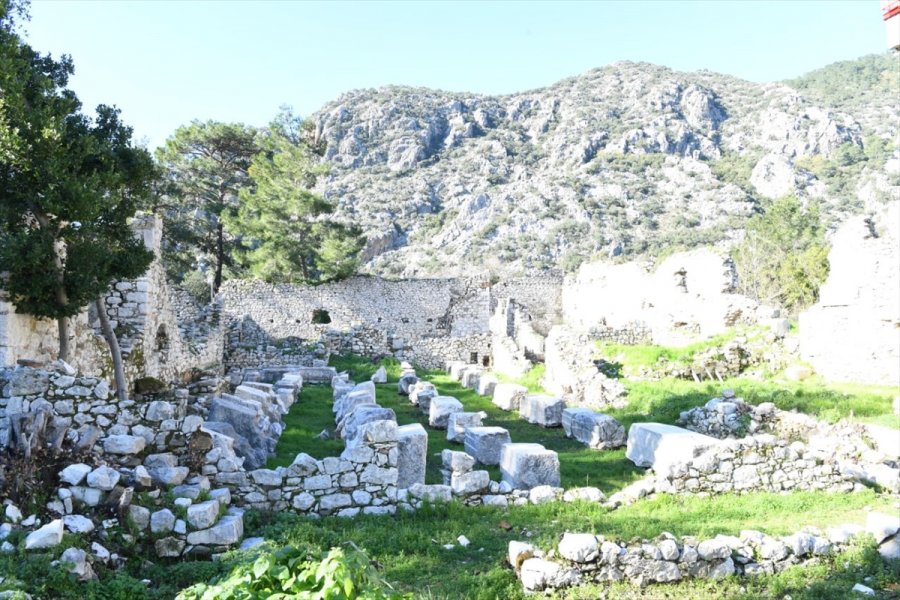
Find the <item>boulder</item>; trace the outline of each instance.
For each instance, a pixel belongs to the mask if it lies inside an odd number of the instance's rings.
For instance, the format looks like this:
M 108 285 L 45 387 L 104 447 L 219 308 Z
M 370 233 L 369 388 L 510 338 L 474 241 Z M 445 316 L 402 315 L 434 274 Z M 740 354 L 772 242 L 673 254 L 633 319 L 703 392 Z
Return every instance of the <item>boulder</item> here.
M 99 466 L 87 475 L 87 485 L 91 487 L 104 491 L 111 491 L 116 485 L 120 478 L 119 472 L 106 466 Z
M 717 446 L 720 442 L 715 438 L 670 425 L 655 423 L 633 423 L 628 432 L 626 457 L 639 467 L 652 467 L 656 473 L 663 473 L 669 465 L 690 460 L 704 450 Z
M 465 451 L 475 459 L 478 463 L 486 465 L 500 465 L 502 446 L 511 442 L 509 433 L 506 429 L 499 427 L 482 427 L 471 427 L 465 430 L 464 443 Z
M 64 533 L 64 523 L 62 519 L 56 519 L 29 534 L 25 540 L 25 550 L 50 548 L 59 545 L 62 541 Z
M 458 473 L 454 472 L 451 477 L 450 487 L 454 496 L 460 496 L 464 497 L 486 492 L 490 485 L 490 477 L 488 471 L 471 471 L 464 473 Z
M 425 479 L 428 435 L 422 424 L 414 423 L 397 428 L 398 440 L 398 481 L 397 486 L 401 489 L 408 488 L 416 484 L 424 484 Z
M 557 453 L 546 449 L 541 444 L 527 443 L 510 443 L 503 445 L 501 450 L 500 465 L 502 480 L 516 489 L 529 489 L 541 485 L 548 485 L 554 487 L 560 487 L 560 465 Z
M 527 422 L 536 424 L 546 427 L 559 427 L 562 423 L 562 413 L 565 408 L 565 402 L 560 398 L 547 395 L 529 394 L 524 396 L 520 401 L 519 408 L 519 413 Z
M 68 466 L 59 472 L 60 482 L 75 486 L 79 485 L 92 470 L 90 466 L 82 463 L 76 463 Z
M 477 427 L 482 425 L 482 420 L 488 416 L 483 412 L 457 412 L 451 414 L 448 419 L 447 430 L 447 440 L 458 443 L 463 443 L 465 436 L 466 429 L 470 427 Z
M 562 414 L 562 424 L 567 437 L 573 438 L 592 448 L 600 449 L 615 448 L 626 445 L 627 437 L 623 426 L 615 419 L 607 415 L 596 413 L 590 409 L 577 407 L 579 408 L 566 408 Z
M 429 426 L 438 429 L 447 429 L 450 414 L 463 411 L 463 405 L 458 399 L 448 396 L 437 396 L 431 399 L 429 410 Z

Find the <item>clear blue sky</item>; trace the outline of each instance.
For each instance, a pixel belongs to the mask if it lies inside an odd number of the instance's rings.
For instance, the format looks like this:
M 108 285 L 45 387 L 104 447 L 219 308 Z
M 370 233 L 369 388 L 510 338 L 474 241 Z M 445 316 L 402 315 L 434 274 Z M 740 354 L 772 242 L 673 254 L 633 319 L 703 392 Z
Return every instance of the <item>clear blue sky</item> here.
M 761 82 L 793 77 L 832 62 L 885 50 L 885 32 L 878 0 L 769 1 L 491 2 L 259 2 L 215 1 L 170 2 L 32 0 L 32 20 L 26 27 L 28 41 L 39 50 L 73 55 L 77 73 L 70 83 L 88 109 L 101 102 L 121 107 L 126 122 L 153 147 L 163 141 L 175 128 L 196 118 L 265 124 L 284 103 L 306 116 L 346 90 L 390 84 L 402 84 L 481 93 L 507 93 L 539 87 L 618 60 L 647 61 L 686 71 L 707 69 Z

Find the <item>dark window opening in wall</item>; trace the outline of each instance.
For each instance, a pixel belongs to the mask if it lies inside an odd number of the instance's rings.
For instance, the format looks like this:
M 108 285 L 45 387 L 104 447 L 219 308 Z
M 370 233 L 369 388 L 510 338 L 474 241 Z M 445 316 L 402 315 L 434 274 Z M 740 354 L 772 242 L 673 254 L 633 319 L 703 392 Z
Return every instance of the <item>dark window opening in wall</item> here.
M 409 323 L 409 319 L 407 318 L 402 318 L 401 321 L 402 323 L 407 324 Z
M 482 366 L 485 367 L 490 367 L 490 365 L 491 361 L 490 356 L 486 355 L 482 357 Z
M 329 314 L 327 310 L 323 309 L 314 309 L 312 316 L 312 324 L 327 324 L 331 323 L 331 319 Z
M 426 320 L 427 323 L 432 323 L 433 321 L 433 319 L 431 318 L 429 318 L 427 319 Z
M 382 317 L 377 317 L 377 323 L 381 323 L 382 321 Z
M 470 355 L 469 363 L 472 364 L 477 364 L 478 362 L 478 353 L 473 351 Z
M 162 354 L 164 358 L 169 349 L 169 340 L 165 324 L 161 324 L 158 328 L 155 339 L 155 344 L 156 352 Z

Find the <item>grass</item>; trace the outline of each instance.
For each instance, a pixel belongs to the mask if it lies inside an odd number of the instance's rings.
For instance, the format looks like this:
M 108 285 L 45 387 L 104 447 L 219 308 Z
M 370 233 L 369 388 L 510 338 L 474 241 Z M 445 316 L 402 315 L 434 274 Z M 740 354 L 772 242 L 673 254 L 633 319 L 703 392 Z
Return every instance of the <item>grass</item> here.
M 420 371 L 420 376 L 432 382 L 442 395 L 448 395 L 458 398 L 469 412 L 485 411 L 488 415 L 483 424 L 507 428 L 513 441 L 539 443 L 559 454 L 561 466 L 561 482 L 564 487 L 595 486 L 608 493 L 618 490 L 642 476 L 644 472 L 625 459 L 624 450 L 598 452 L 587 448 L 579 442 L 566 438 L 561 428 L 547 429 L 530 424 L 521 419 L 517 413 L 503 411 L 492 404 L 491 400 L 463 387 L 443 371 Z M 305 386 L 298 401 L 287 416 L 285 432 L 276 448 L 276 454 L 269 462 L 270 467 L 290 465 L 298 452 L 305 452 L 317 458 L 338 455 L 344 447 L 341 440 L 320 441 L 314 438 L 323 428 L 334 429 L 331 389 L 326 386 Z M 388 369 L 388 383 L 376 386 L 377 401 L 381 406 L 394 410 L 399 424 L 420 423 L 427 427 L 427 417 L 404 396 L 397 394 L 396 379 L 399 375 L 399 367 Z M 429 429 L 426 483 L 441 483 L 441 450 L 446 449 L 463 450 L 462 445 L 447 441 L 445 431 Z M 350 371 L 352 380 L 361 381 L 369 377 L 378 366 L 364 359 L 345 357 L 333 362 L 339 369 Z M 493 480 L 500 480 L 498 467 L 487 467 Z M 537 391 L 537 379 L 532 379 L 532 384 Z
M 411 592 L 415 598 L 525 598 L 520 586 L 503 559 L 510 540 L 529 540 L 545 550 L 552 548 L 564 531 L 593 532 L 617 539 L 652 538 L 665 530 L 676 535 L 713 536 L 717 534 L 738 534 L 743 529 L 757 529 L 775 535 L 792 533 L 807 525 L 825 526 L 845 522 L 863 522 L 866 506 L 890 512 L 891 501 L 867 491 L 850 495 L 803 493 L 789 495 L 757 494 L 706 499 L 691 497 L 674 498 L 663 496 L 610 512 L 593 503 L 554 503 L 502 509 L 487 507 L 466 507 L 456 503 L 427 507 L 417 512 L 386 518 L 328 519 L 312 520 L 290 514 L 280 514 L 256 532 L 279 545 L 305 545 L 327 548 L 350 540 L 362 547 L 381 568 L 382 575 L 401 591 Z M 722 590 L 738 591 L 741 586 L 760 589 L 760 580 L 710 583 L 701 581 L 657 588 L 661 597 L 731 597 Z M 853 568 L 880 575 L 884 585 L 898 579 L 896 570 L 887 570 L 878 557 L 865 552 L 848 566 L 857 582 L 863 579 Z M 789 589 L 835 575 L 847 557 L 843 557 L 825 570 L 810 569 L 807 578 L 798 572 L 767 583 Z M 638 597 L 645 590 L 630 586 L 614 586 L 612 597 Z M 600 597 L 595 585 L 568 593 L 565 597 Z M 456 544 L 456 537 L 463 534 L 473 542 L 468 548 L 443 549 L 442 544 Z M 843 578 L 839 586 L 846 591 Z

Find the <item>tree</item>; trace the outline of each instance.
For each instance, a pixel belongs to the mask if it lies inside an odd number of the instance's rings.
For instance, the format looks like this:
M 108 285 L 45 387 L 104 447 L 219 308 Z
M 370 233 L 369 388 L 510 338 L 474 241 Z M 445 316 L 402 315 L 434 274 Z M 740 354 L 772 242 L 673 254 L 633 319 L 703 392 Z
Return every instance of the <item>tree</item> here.
M 317 163 L 313 153 L 303 140 L 300 120 L 284 111 L 273 123 L 261 142 L 262 150 L 254 157 L 249 173 L 254 185 L 241 190 L 239 210 L 228 221 L 229 228 L 243 241 L 234 255 L 257 278 L 271 282 L 294 282 L 313 283 L 344 278 L 354 273 L 357 266 L 357 256 L 363 245 L 359 229 L 330 220 L 335 208 L 333 204 L 310 190 L 319 176 L 327 172 L 326 167 Z
M 164 188 L 167 202 L 162 208 L 167 233 L 165 251 L 165 258 L 170 274 L 180 279 L 200 262 L 211 261 L 214 269 L 213 288 L 217 291 L 221 285 L 224 271 L 233 265 L 231 258 L 234 240 L 225 229 L 223 215 L 236 206 L 239 192 L 249 184 L 248 171 L 252 158 L 257 151 L 256 130 L 243 124 L 196 121 L 178 129 L 157 152 L 157 157 L 166 172 L 166 184 Z
M 763 214 L 756 215 L 747 222 L 745 238 L 734 247 L 732 254 L 738 273 L 740 291 L 762 302 L 779 305 L 794 313 L 814 303 L 818 297 L 818 290 L 828 275 L 827 247 L 818 207 L 812 203 L 805 206 L 795 197 L 785 197 L 772 203 Z
M 18 312 L 58 320 L 60 359 L 68 359 L 68 320 L 104 294 L 114 280 L 139 276 L 154 258 L 134 235 L 127 222 L 150 193 L 156 172 L 150 153 L 131 144 L 132 130 L 120 122 L 118 109 L 100 105 L 93 120 L 80 112 L 81 105 L 74 93 L 65 87 L 74 68 L 68 56 L 56 61 L 33 50 L 18 37 L 10 26 L 0 26 L 0 132 L 0 264 L 0 272 L 6 272 L 0 283 Z M 9 4 L 3 3 L 0 23 L 9 23 Z M 115 361 L 115 336 L 106 335 Z M 124 394 L 124 376 L 118 386 Z

